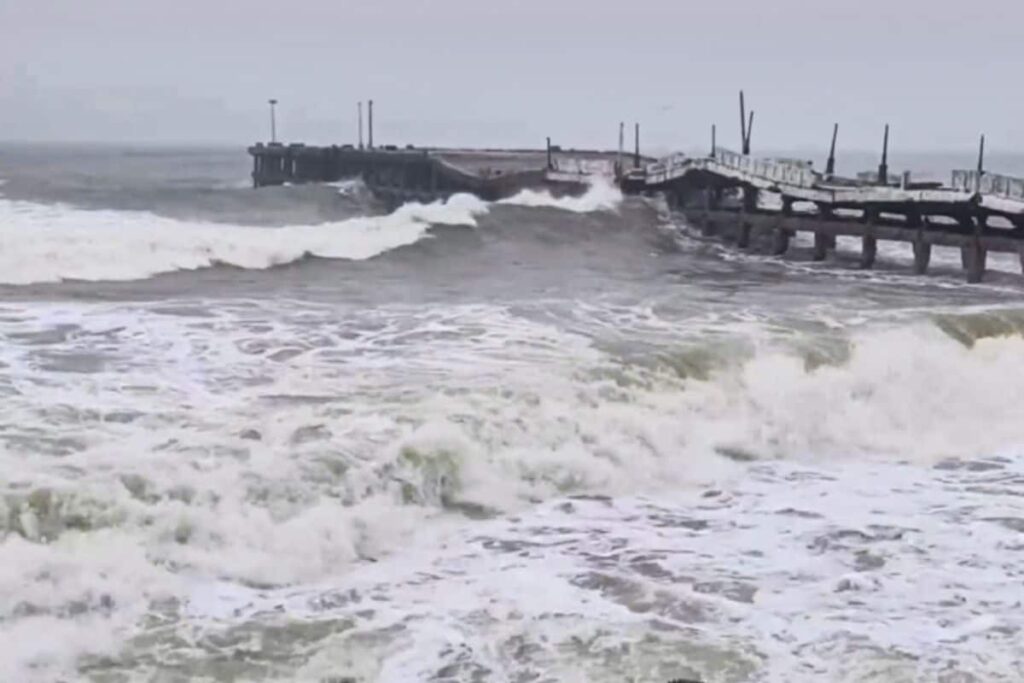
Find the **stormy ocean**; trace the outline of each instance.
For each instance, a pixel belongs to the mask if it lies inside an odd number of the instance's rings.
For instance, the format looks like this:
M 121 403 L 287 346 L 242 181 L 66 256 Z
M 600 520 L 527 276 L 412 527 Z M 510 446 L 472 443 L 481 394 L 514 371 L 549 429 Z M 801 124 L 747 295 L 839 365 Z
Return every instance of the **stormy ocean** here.
M 1024 680 L 1024 285 L 1018 258 L 994 254 L 985 284 L 964 285 L 958 252 L 936 249 L 930 276 L 912 276 L 910 246 L 882 242 L 874 271 L 857 269 L 858 243 L 840 240 L 838 258 L 814 264 L 806 237 L 782 260 L 701 238 L 655 199 L 627 198 L 602 183 L 575 199 L 528 192 L 496 205 L 459 195 L 444 204 L 383 207 L 358 182 L 251 190 L 244 150 L 41 146 L 0 150 L 0 681 L 357 681 L 662 682 L 678 676 L 714 683 L 831 681 L 963 683 Z M 938 176 L 957 163 L 929 156 L 913 162 Z

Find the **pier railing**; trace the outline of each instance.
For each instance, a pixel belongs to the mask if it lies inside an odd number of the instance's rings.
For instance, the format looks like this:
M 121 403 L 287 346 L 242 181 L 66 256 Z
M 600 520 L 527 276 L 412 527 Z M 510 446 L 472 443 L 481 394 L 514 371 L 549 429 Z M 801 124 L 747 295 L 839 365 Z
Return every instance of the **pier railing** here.
M 955 189 L 967 192 L 977 192 L 1020 201 L 1024 201 L 1024 179 L 987 172 L 980 173 L 975 170 L 955 170 L 952 174 L 951 186 Z
M 782 184 L 807 188 L 813 187 L 817 180 L 816 174 L 806 165 L 787 161 L 755 158 L 719 148 L 715 152 L 713 158 L 718 164 L 747 174 Z
M 647 165 L 646 170 L 647 183 L 665 182 L 670 179 L 685 172 L 686 169 L 692 167 L 695 160 L 683 153 L 676 153 L 651 164 Z

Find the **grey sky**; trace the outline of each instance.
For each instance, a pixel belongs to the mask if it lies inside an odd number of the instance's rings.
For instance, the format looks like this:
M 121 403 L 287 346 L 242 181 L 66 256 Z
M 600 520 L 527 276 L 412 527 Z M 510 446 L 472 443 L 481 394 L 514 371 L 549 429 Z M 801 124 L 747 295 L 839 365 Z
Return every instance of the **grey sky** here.
M 736 146 L 737 133 L 736 91 L 743 86 L 756 113 L 754 147 L 814 149 L 826 145 L 833 120 L 840 121 L 842 146 L 875 149 L 886 121 L 892 122 L 896 149 L 969 149 L 984 130 L 993 150 L 1024 151 L 1024 96 L 1020 87 L 1024 39 L 1024 1 L 975 2 L 940 0 L 701 0 L 545 0 L 313 0 L 285 2 L 205 0 L 0 0 L 0 139 L 243 143 L 267 136 L 266 98 L 279 97 L 281 137 L 310 142 L 346 142 L 355 136 L 355 101 L 372 97 L 377 103 L 377 141 L 416 144 L 539 145 L 548 134 L 564 145 L 615 146 L 617 121 L 641 121 L 646 145 L 664 148 L 704 148 L 714 120 L 724 144 Z

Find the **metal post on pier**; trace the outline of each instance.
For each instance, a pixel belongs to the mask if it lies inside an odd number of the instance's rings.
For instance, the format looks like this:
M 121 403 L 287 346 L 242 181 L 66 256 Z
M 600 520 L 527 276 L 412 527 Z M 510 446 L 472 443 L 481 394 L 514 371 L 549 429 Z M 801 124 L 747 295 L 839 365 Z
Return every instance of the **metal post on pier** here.
M 832 136 L 829 155 L 826 164 L 825 173 L 826 177 L 830 177 L 834 175 L 835 171 L 835 151 L 839 124 L 835 122 Z
M 635 122 L 635 140 L 634 163 L 634 168 L 640 169 L 640 124 Z
M 980 138 L 978 159 L 977 166 L 977 174 L 975 182 L 975 192 L 979 193 L 981 189 L 981 181 L 984 170 L 985 135 L 983 133 Z
M 712 123 L 711 130 L 711 157 L 714 158 L 716 154 L 717 150 L 716 133 L 716 125 Z
M 546 141 L 546 161 L 548 170 L 553 170 L 554 166 L 553 165 L 551 138 L 547 136 Z
M 748 156 L 751 152 L 751 147 L 750 143 L 751 137 L 754 118 L 754 110 L 750 110 L 749 114 L 746 132 L 746 137 L 744 143 L 744 154 Z
M 624 172 L 624 122 L 620 122 L 619 129 L 618 153 L 617 162 L 616 173 L 621 177 Z
M 374 149 L 374 124 L 373 111 L 374 103 L 372 99 L 368 101 L 368 149 Z
M 741 133 L 741 153 L 746 154 L 747 129 L 746 127 L 747 123 L 744 94 L 743 90 L 740 90 L 739 94 Z
M 363 124 L 363 104 L 360 100 L 357 105 L 358 115 L 358 147 L 360 150 L 364 149 Z
M 276 130 L 276 117 L 275 108 L 278 101 L 277 99 L 269 99 L 268 101 L 270 108 L 271 143 L 277 143 Z
M 889 131 L 889 124 L 886 124 L 884 133 L 882 159 L 878 169 L 878 183 L 884 185 L 888 185 L 888 153 Z

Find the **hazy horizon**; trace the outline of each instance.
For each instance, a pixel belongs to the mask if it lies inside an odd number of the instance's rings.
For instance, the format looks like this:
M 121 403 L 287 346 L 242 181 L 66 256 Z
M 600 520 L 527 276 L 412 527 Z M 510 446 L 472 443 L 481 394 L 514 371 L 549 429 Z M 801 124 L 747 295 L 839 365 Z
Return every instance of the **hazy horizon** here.
M 565 147 L 615 147 L 618 121 L 641 122 L 644 150 L 707 148 L 712 122 L 718 124 L 720 145 L 738 146 L 737 92 L 742 87 L 755 114 L 753 148 L 810 152 L 826 148 L 834 120 L 840 122 L 840 150 L 877 150 L 885 122 L 891 123 L 893 153 L 970 152 L 984 131 L 991 153 L 1024 152 L 1020 97 L 1006 84 L 1016 57 L 1024 5 L 1000 0 L 986 13 L 958 3 L 911 0 L 895 6 L 875 0 L 839 7 L 797 0 L 781 0 L 770 7 L 735 1 L 697 7 L 643 0 L 626 5 L 594 6 L 581 0 L 480 6 L 467 0 L 348 2 L 344 7 L 316 0 L 289 7 L 275 3 L 138 2 L 128 7 L 114 0 L 79 3 L 57 0 L 44 5 L 17 1 L 0 4 L 0 21 L 9 29 L 0 50 L 0 102 L 6 117 L 0 140 L 38 142 L 237 145 L 268 138 L 267 98 L 277 97 L 279 138 L 313 144 L 350 142 L 356 138 L 356 101 L 375 99 L 377 142 L 395 144 L 538 147 L 548 135 Z

